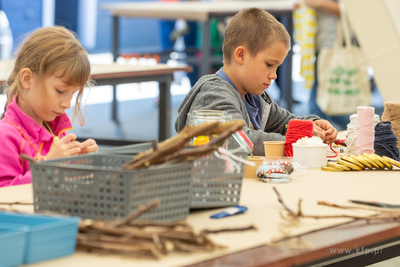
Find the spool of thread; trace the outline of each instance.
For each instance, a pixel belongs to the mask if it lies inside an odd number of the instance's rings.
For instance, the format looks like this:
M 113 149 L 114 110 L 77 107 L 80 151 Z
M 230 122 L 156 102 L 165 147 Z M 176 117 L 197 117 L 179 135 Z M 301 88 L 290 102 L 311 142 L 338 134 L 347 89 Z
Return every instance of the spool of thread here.
M 314 136 L 314 130 L 313 132 L 314 125 L 313 121 L 305 120 L 290 120 L 288 124 L 288 127 L 287 132 L 285 138 L 286 145 L 285 146 L 285 156 L 289 157 L 293 157 L 293 148 L 292 144 L 296 142 L 301 138 L 306 137 L 310 137 Z
M 389 121 L 382 121 L 375 126 L 375 137 L 374 146 L 375 154 L 379 155 L 380 156 L 385 156 L 389 157 L 398 161 L 400 160 L 399 151 L 399 150 L 396 145 L 397 145 L 398 139 L 394 134 L 392 130 L 391 122 Z
M 357 131 L 356 148 L 357 154 L 370 153 L 374 153 L 374 111 L 374 107 L 366 107 L 360 106 L 362 107 L 357 107 L 357 113 L 358 117 L 357 122 Z
M 388 101 L 384 103 L 384 111 L 382 115 L 382 121 L 389 121 L 391 122 L 392 130 L 395 136 L 400 140 L 400 102 L 390 101 Z M 400 143 L 398 140 L 397 145 L 397 147 L 400 151 Z
M 346 153 L 347 155 L 351 154 L 353 155 L 357 155 L 356 149 L 357 129 L 357 124 L 358 118 L 357 114 L 352 114 L 350 117 L 350 122 L 347 126 L 347 130 L 346 143 L 347 149 Z M 379 115 L 375 114 L 374 117 L 374 127 L 380 122 L 379 117 Z

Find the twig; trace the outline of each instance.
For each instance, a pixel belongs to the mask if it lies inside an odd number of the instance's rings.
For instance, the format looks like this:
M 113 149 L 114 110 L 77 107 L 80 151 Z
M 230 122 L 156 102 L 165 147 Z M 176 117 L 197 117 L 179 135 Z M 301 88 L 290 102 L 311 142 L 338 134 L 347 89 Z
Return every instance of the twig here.
M 196 126 L 187 126 L 175 136 L 165 141 L 158 144 L 157 151 L 155 147 L 143 153 L 137 154 L 132 161 L 122 166 L 122 169 L 132 169 L 146 167 L 153 165 L 157 165 L 165 163 L 189 161 L 209 153 L 217 149 L 220 142 L 222 142 L 226 139 L 233 133 L 243 128 L 244 124 L 244 120 L 233 120 L 235 121 L 223 122 L 209 122 Z M 217 134 L 219 135 L 206 145 L 197 147 L 192 147 L 181 151 L 182 148 L 193 138 L 200 135 L 209 135 L 212 134 Z
M 335 208 L 344 209 L 354 209 L 365 210 L 383 212 L 400 213 L 400 209 L 392 209 L 376 207 L 372 207 L 356 206 L 350 206 L 340 205 L 323 201 L 317 201 L 318 205 L 322 205 Z
M 299 200 L 298 205 L 298 212 L 294 213 L 291 209 L 286 206 L 280 194 L 274 186 L 273 188 L 275 192 L 278 196 L 278 200 L 282 205 L 288 213 L 289 217 L 294 219 L 301 218 L 324 219 L 326 219 L 345 218 L 357 220 L 361 219 L 365 220 L 384 219 L 399 219 L 400 217 L 400 213 L 398 212 L 383 212 L 374 214 L 372 215 L 364 216 L 344 215 L 346 214 L 340 215 L 322 215 L 324 216 L 316 215 L 304 215 L 301 210 L 301 199 Z M 339 205 L 338 205 L 320 201 L 321 205 L 328 204 L 327 206 L 339 208 L 341 206 Z M 365 208 L 360 208 L 363 209 Z
M 25 203 L 17 201 L 18 202 L 0 202 L 0 205 L 11 205 L 9 206 L 16 205 L 35 205 L 32 203 Z
M 23 161 L 24 160 L 28 161 L 32 163 L 36 162 L 38 161 L 34 158 L 26 154 L 22 153 L 21 152 L 20 157 Z
M 158 149 L 158 145 L 157 140 L 151 140 L 151 144 L 154 151 L 157 151 Z
M 278 199 L 278 200 L 282 205 L 285 209 L 286 210 L 293 216 L 296 216 L 295 212 L 294 212 L 288 207 L 286 205 L 283 201 L 283 200 L 280 194 L 276 188 L 277 187 L 273 187 L 273 189 L 277 195 Z
M 298 211 L 297 216 L 299 217 L 303 216 L 303 214 L 301 210 L 301 207 L 302 199 L 299 199 L 298 204 Z
M 196 233 L 189 224 L 182 222 L 156 223 L 134 222 L 139 216 L 159 204 L 159 200 L 157 199 L 149 203 L 138 208 L 138 210 L 126 218 L 116 220 L 111 222 L 101 221 L 96 221 L 89 219 L 79 222 L 79 233 L 77 239 L 77 248 L 83 250 L 110 253 L 128 254 L 137 257 L 159 259 L 172 251 L 194 252 L 197 251 L 212 251 L 226 247 L 215 243 L 207 237 L 204 232 Z
M 159 205 L 161 199 L 157 198 L 145 205 L 139 205 L 138 209 L 133 213 L 125 218 L 117 221 L 113 223 L 114 226 L 127 225 L 132 221 L 134 220 L 144 213 Z

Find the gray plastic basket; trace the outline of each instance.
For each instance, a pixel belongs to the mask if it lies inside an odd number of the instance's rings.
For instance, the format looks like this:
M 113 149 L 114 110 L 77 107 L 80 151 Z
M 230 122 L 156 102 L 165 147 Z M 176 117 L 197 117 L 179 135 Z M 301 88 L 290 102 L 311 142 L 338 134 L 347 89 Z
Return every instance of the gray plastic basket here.
M 230 163 L 217 157 L 212 153 L 198 159 L 193 162 L 193 166 L 191 174 L 192 181 L 191 200 L 190 208 L 194 209 L 203 208 L 223 207 L 237 205 L 239 204 L 244 168 L 244 164 L 238 163 L 241 168 L 239 173 L 235 169 L 229 168 Z M 128 155 L 132 156 L 151 148 L 151 143 L 144 143 L 133 145 L 124 146 L 103 150 L 102 152 L 106 154 L 111 154 Z M 240 152 L 235 155 L 245 158 L 247 154 L 244 152 Z
M 151 143 L 142 143 L 138 144 L 129 145 L 114 147 L 102 150 L 99 150 L 98 153 L 103 154 L 111 155 L 113 154 L 130 155 L 134 155 L 139 153 L 144 152 L 151 148 Z
M 119 217 L 125 217 L 137 209 L 138 205 L 147 203 L 156 198 L 160 198 L 161 202 L 157 207 L 139 217 L 139 220 L 160 221 L 173 221 L 186 219 L 189 212 L 191 181 L 190 177 L 193 163 L 192 162 L 153 167 L 135 170 L 121 170 L 119 167 L 133 159 L 129 156 L 108 155 L 93 153 L 93 154 L 36 163 L 31 164 L 35 211 L 42 211 L 47 210 L 86 218 L 110 220 Z
M 239 204 L 242 183 L 244 171 L 244 164 L 237 162 L 240 168 L 239 172 L 232 166 L 230 162 L 215 156 L 213 152 L 209 154 L 197 159 L 193 162 L 192 175 L 191 174 L 192 180 L 191 201 L 190 208 L 194 209 L 203 208 L 223 207 L 237 205 Z M 235 154 L 245 159 L 246 156 L 246 152 Z

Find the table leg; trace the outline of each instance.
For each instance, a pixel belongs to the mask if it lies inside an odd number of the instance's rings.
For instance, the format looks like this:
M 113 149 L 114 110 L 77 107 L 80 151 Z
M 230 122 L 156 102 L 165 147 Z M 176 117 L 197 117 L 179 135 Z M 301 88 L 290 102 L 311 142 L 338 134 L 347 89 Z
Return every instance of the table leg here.
M 200 69 L 199 77 L 210 73 L 211 69 L 211 61 L 212 57 L 211 53 L 210 34 L 210 19 L 206 20 L 208 21 L 203 22 L 203 30 L 202 51 L 202 55 L 200 63 L 201 64 Z
M 112 96 L 113 94 L 112 103 L 112 119 L 114 122 L 118 122 L 118 107 L 117 94 L 117 90 L 116 85 L 113 85 L 113 89 Z
M 292 95 L 292 57 L 293 53 L 292 48 L 288 53 L 288 54 L 283 63 L 278 70 L 278 78 L 277 83 L 281 91 L 281 99 L 285 100 L 287 110 L 292 111 L 292 109 L 294 102 Z M 289 33 L 291 37 L 291 45 L 293 48 L 293 26 L 292 13 L 288 14 L 284 14 L 280 15 L 279 20 L 286 28 Z
M 112 49 L 113 59 L 114 63 L 119 55 L 118 51 L 119 49 L 119 17 L 115 16 L 113 16 L 113 27 L 112 25 L 113 31 Z
M 165 140 L 169 138 L 170 137 L 171 129 L 171 97 L 170 88 L 172 79 L 171 75 L 171 79 L 166 81 L 159 82 L 159 132 L 158 141 L 160 142 Z
M 123 139 L 126 138 L 126 134 L 120 121 L 119 122 L 118 109 L 117 90 L 116 84 L 113 85 L 113 90 L 112 109 L 112 119 L 116 126 L 117 132 L 116 131 L 116 136 Z

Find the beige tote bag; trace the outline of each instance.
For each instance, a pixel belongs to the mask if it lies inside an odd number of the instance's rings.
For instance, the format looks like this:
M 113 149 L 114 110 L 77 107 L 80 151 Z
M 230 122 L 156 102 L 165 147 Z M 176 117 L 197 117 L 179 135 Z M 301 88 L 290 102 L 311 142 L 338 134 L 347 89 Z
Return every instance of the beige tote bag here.
M 338 22 L 337 29 L 337 39 L 333 48 L 322 48 L 319 53 L 317 65 L 318 82 L 317 95 L 317 104 L 324 113 L 328 115 L 343 115 L 357 113 L 357 106 L 370 106 L 371 87 L 367 60 L 360 48 L 352 44 L 352 35 L 343 4 L 340 4 L 341 16 Z M 344 36 L 345 45 L 343 45 L 343 38 Z

